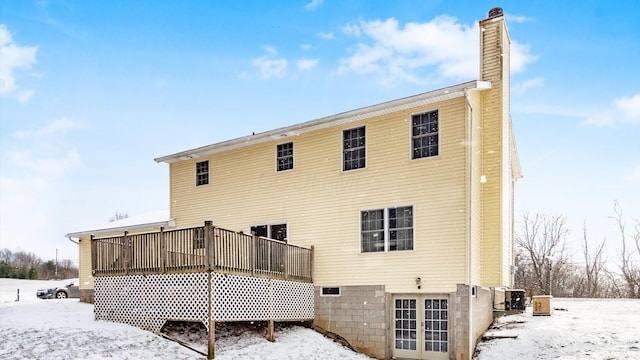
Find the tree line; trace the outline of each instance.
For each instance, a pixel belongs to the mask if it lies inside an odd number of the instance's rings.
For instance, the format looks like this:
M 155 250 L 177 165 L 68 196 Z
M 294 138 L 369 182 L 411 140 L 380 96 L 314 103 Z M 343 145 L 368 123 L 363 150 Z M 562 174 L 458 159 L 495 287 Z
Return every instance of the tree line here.
M 71 260 L 67 259 L 59 260 L 57 263 L 53 260 L 44 261 L 39 257 L 32 253 L 21 251 L 13 252 L 6 248 L 0 251 L 0 278 L 33 279 L 31 280 L 39 279 L 43 280 L 54 279 L 65 279 L 78 277 L 78 269 Z
M 558 297 L 599 298 L 640 298 L 640 219 L 633 219 L 631 228 L 629 228 L 620 205 L 615 201 L 613 218 L 618 229 L 618 239 L 604 239 L 595 245 L 589 240 L 587 224 L 583 224 L 581 236 L 581 261 L 572 260 L 572 254 L 567 243 L 569 232 L 564 215 L 534 214 L 536 215 L 524 214 L 515 238 L 516 247 L 515 258 L 514 287 L 525 290 L 529 296 L 547 294 Z M 617 245 L 620 249 L 612 263 L 606 256 L 605 247 L 608 241 Z

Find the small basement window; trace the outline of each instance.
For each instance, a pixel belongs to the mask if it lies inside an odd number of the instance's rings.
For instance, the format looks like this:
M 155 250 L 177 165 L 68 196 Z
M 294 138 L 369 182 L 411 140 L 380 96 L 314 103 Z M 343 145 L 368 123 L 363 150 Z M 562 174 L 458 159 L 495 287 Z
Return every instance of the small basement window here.
M 341 296 L 340 287 L 322 287 L 321 291 L 321 295 L 324 296 Z

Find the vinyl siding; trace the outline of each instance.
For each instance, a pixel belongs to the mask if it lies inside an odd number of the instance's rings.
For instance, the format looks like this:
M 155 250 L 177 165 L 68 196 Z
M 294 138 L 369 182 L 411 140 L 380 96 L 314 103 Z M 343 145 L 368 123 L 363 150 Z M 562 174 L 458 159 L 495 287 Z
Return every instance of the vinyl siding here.
M 94 289 L 94 279 L 92 275 L 91 250 L 91 240 L 90 236 L 79 238 L 79 289 Z
M 205 157 L 170 164 L 171 214 L 178 227 L 198 225 L 212 219 L 215 225 L 234 230 L 249 232 L 251 225 L 284 222 L 288 223 L 288 238 L 291 243 L 315 247 L 315 285 L 320 286 L 343 285 L 385 285 L 388 292 L 416 291 L 415 277 L 422 277 L 422 291 L 455 291 L 455 284 L 467 282 L 467 260 L 466 256 L 468 211 L 466 118 L 467 108 L 464 96 L 423 107 L 396 112 L 340 127 L 335 127 L 224 152 Z M 412 205 L 414 210 L 414 251 L 360 254 L 360 211 Z M 411 161 L 411 114 L 438 109 L 440 143 L 439 156 Z M 366 126 L 366 168 L 342 172 L 342 130 L 359 126 Z M 275 145 L 290 141 L 294 142 L 294 171 L 275 172 Z M 210 185 L 195 187 L 195 162 L 210 160 Z
M 482 284 L 489 286 L 503 286 L 509 284 L 509 275 L 511 262 L 512 236 L 509 230 L 511 221 L 510 191 L 511 185 L 509 134 L 510 129 L 509 106 L 509 55 L 509 38 L 503 21 L 488 20 L 481 22 L 483 40 L 481 44 L 481 53 L 484 60 L 481 64 L 481 77 L 492 82 L 492 88 L 482 94 L 483 110 L 483 126 L 482 141 L 483 171 L 487 180 L 482 189 L 483 222 L 482 241 Z

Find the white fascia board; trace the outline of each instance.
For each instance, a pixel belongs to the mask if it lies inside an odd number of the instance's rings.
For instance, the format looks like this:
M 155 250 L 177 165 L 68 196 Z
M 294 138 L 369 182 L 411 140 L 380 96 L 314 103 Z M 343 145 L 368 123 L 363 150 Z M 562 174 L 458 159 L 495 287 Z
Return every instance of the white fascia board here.
M 130 232 L 146 231 L 155 230 L 162 228 L 175 228 L 175 220 L 171 219 L 171 220 L 160 221 L 151 223 L 126 225 L 118 227 L 106 228 L 83 231 L 66 234 L 65 236 L 69 238 L 78 238 L 91 235 L 98 236 L 106 235 L 121 234 L 125 232 L 125 231 Z
M 491 88 L 491 83 L 487 81 L 474 80 L 456 85 L 378 104 L 325 117 L 278 129 L 192 149 L 165 156 L 155 158 L 154 161 L 158 162 L 172 163 L 196 158 L 243 147 L 303 134 L 309 132 L 345 124 L 416 107 L 464 96 L 466 91 L 473 90 L 482 90 Z

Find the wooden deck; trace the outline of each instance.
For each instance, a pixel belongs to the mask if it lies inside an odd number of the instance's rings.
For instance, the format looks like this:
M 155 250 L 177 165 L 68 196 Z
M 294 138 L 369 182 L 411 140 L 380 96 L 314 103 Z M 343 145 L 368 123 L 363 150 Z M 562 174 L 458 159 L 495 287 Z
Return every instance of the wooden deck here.
M 306 248 L 271 239 L 249 235 L 216 227 L 208 220 L 204 226 L 165 231 L 161 229 L 157 232 L 137 234 L 130 234 L 126 232 L 121 236 L 102 238 L 92 238 L 92 276 L 105 276 L 147 274 L 159 274 L 189 272 L 215 272 L 307 282 L 312 282 L 313 248 Z
M 125 233 L 121 236 L 101 238 L 91 237 L 92 273 L 95 278 L 95 319 L 125 323 L 158 333 L 165 322 L 170 320 L 201 321 L 208 329 L 208 359 L 213 359 L 215 351 L 215 321 L 244 321 L 265 320 L 269 322 L 269 339 L 273 339 L 273 321 L 307 321 L 314 318 L 313 247 L 306 248 L 271 239 L 244 234 L 213 226 L 211 221 L 205 221 L 205 226 L 137 234 Z

